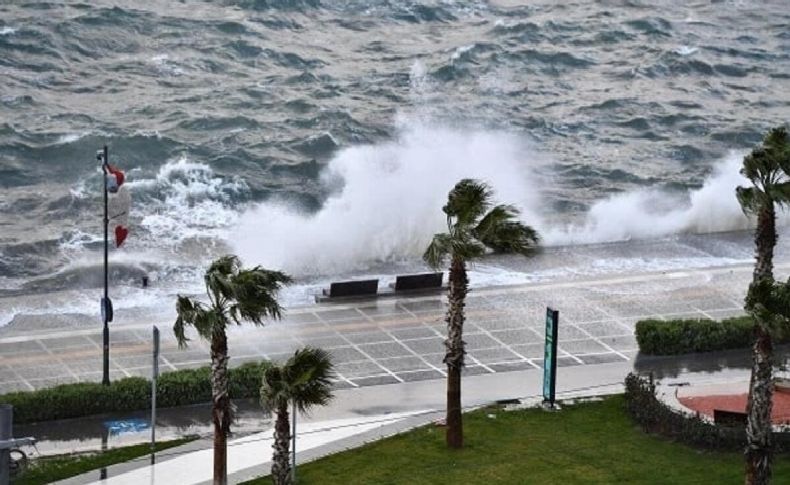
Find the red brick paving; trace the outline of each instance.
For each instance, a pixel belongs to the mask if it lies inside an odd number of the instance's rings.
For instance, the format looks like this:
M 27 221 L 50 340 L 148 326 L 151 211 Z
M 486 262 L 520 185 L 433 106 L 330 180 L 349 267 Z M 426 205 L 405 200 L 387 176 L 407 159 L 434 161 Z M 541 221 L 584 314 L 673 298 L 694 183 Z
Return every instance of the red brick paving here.
M 735 412 L 746 412 L 747 394 L 743 394 L 721 395 L 678 397 L 679 402 L 690 409 L 701 413 L 712 418 L 714 409 L 718 409 Z M 774 424 L 790 424 L 790 392 L 786 391 L 781 391 L 777 389 L 773 397 L 772 420 Z

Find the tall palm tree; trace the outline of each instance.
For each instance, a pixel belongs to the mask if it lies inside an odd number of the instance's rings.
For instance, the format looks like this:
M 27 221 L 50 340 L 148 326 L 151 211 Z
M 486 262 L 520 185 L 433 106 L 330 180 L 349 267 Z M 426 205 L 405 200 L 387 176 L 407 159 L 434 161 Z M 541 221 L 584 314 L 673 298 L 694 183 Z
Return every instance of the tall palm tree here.
M 448 337 L 445 341 L 446 352 L 444 360 L 448 370 L 447 377 L 446 444 L 451 448 L 462 448 L 463 442 L 461 395 L 461 370 L 464 364 L 464 349 L 463 332 L 465 299 L 468 292 L 467 262 L 483 256 L 489 250 L 505 253 L 517 253 L 528 255 L 540 241 L 536 231 L 518 220 L 518 210 L 510 205 L 492 205 L 493 192 L 487 184 L 474 179 L 463 179 L 449 192 L 447 204 L 442 209 L 446 216 L 447 232 L 436 234 L 423 255 L 423 259 L 433 268 L 439 268 L 448 258 L 450 262 L 449 275 L 448 304 L 446 319 L 448 327 Z
M 290 426 L 289 421 L 289 404 L 294 404 L 300 412 L 308 412 L 312 407 L 326 405 L 332 398 L 331 380 L 334 374 L 329 353 L 321 349 L 306 347 L 299 350 L 282 366 L 269 362 L 264 365 L 260 394 L 262 406 L 274 411 L 276 415 L 271 473 L 274 485 L 291 485 L 293 476 L 289 461 Z
M 769 131 L 761 145 L 745 157 L 741 172 L 751 183 L 751 187 L 737 187 L 736 195 L 745 213 L 758 216 L 754 239 L 756 250 L 756 259 L 752 282 L 747 296 L 745 310 L 754 316 L 754 342 L 752 348 L 752 365 L 747 410 L 746 484 L 769 484 L 771 476 L 772 450 L 771 415 L 773 388 L 772 378 L 773 356 L 772 334 L 776 328 L 760 302 L 766 292 L 759 289 L 773 285 L 773 254 L 777 239 L 776 224 L 776 207 L 790 204 L 790 140 L 783 126 Z
M 280 318 L 282 309 L 277 300 L 277 294 L 281 287 L 291 281 L 290 277 L 282 272 L 266 270 L 258 266 L 251 269 L 243 269 L 237 256 L 229 255 L 215 260 L 206 271 L 204 278 L 209 302 L 204 303 L 179 295 L 176 306 L 178 316 L 173 328 L 179 347 L 187 347 L 186 326 L 193 326 L 200 337 L 210 342 L 211 352 L 212 419 L 214 426 L 214 485 L 227 485 L 227 438 L 232 420 L 231 402 L 228 392 L 228 351 L 226 329 L 231 323 L 240 324 L 245 320 L 261 326 L 265 317 Z

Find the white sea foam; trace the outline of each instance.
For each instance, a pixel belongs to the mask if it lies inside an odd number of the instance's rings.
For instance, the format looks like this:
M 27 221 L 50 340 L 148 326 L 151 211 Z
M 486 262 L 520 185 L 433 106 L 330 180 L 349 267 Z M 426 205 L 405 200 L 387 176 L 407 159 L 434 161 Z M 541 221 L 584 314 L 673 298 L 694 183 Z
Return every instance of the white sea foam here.
M 678 47 L 673 51 L 677 54 L 683 56 L 687 56 L 695 53 L 699 50 L 698 49 L 697 47 L 692 47 L 684 45 Z
M 70 144 L 75 142 L 79 140 L 89 134 L 89 132 L 82 132 L 80 133 L 74 133 L 64 134 L 59 137 L 56 144 Z
M 0 35 L 10 35 L 14 34 L 17 30 L 17 29 L 10 27 L 7 26 L 0 28 Z
M 233 209 L 230 199 L 232 194 L 244 190 L 247 186 L 239 180 L 228 180 L 216 175 L 208 165 L 191 161 L 185 155 L 163 164 L 154 178 L 131 180 L 127 183 L 132 192 L 133 200 L 135 191 L 144 191 L 148 190 L 162 198 L 144 206 L 132 204 L 132 217 L 140 217 L 140 224 L 150 231 L 152 237 L 161 243 L 169 242 L 174 244 L 191 237 L 218 237 L 224 234 L 224 229 L 235 222 L 239 213 Z
M 704 182 L 701 188 L 686 194 L 677 194 L 651 189 L 632 191 L 616 195 L 593 205 L 587 214 L 583 223 L 562 227 L 547 227 L 542 230 L 547 244 L 571 244 L 604 242 L 657 237 L 684 232 L 704 233 L 731 230 L 746 229 L 751 224 L 743 213 L 735 196 L 735 188 L 740 185 L 748 185 L 748 181 L 740 174 L 742 154 L 733 153 L 716 164 L 712 173 Z
M 343 150 L 333 159 L 324 175 L 324 182 L 342 181 L 342 189 L 330 197 L 317 214 L 302 214 L 283 204 L 265 203 L 244 214 L 233 232 L 232 244 L 245 261 L 283 268 L 298 274 L 309 273 L 327 274 L 368 267 L 371 262 L 418 258 L 434 233 L 443 229 L 444 221 L 441 209 L 450 188 L 462 177 L 485 179 L 496 188 L 497 197 L 527 209 L 525 220 L 535 221 L 538 217 L 530 210 L 538 204 L 538 192 L 533 189 L 527 167 L 537 165 L 538 159 L 525 141 L 513 135 L 483 131 L 463 131 L 416 124 L 402 128 L 396 140 L 379 145 L 353 147 Z
M 296 274 L 332 274 L 363 270 L 376 263 L 418 259 L 434 233 L 445 229 L 441 209 L 449 189 L 462 177 L 482 178 L 493 186 L 498 200 L 516 204 L 522 211 L 522 219 L 537 228 L 548 245 L 607 242 L 660 237 L 683 232 L 710 232 L 744 229 L 750 226 L 734 195 L 735 187 L 748 183 L 739 173 L 742 154 L 734 153 L 718 162 L 700 189 L 683 194 L 647 189 L 618 194 L 593 205 L 579 223 L 568 225 L 550 225 L 543 220 L 542 197 L 537 188 L 551 182 L 539 179 L 540 167 L 546 164 L 525 139 L 512 134 L 478 130 L 459 130 L 418 123 L 405 123 L 395 140 L 377 145 L 350 147 L 339 152 L 323 174 L 324 183 L 340 187 L 316 214 L 304 214 L 283 203 L 266 202 L 243 214 L 234 228 L 231 244 L 245 261 L 285 269 Z

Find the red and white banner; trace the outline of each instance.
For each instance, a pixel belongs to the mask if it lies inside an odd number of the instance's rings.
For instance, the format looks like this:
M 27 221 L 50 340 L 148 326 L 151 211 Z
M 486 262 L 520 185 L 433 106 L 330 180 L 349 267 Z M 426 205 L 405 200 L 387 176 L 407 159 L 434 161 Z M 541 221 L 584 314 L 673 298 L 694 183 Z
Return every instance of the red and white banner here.
M 110 194 L 108 200 L 108 215 L 111 233 L 114 235 L 116 247 L 120 247 L 124 242 L 129 234 L 128 223 L 128 219 L 131 203 L 131 195 L 128 189 L 124 184 L 125 176 L 122 171 L 108 164 L 106 167 L 106 178 L 107 190 Z

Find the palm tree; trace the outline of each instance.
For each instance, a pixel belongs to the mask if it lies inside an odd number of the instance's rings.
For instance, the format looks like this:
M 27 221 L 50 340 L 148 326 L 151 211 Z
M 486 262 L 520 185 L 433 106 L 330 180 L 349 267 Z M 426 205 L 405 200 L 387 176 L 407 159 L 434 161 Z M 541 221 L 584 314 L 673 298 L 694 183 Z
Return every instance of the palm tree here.
M 228 387 L 228 353 L 226 329 L 231 323 L 240 324 L 245 320 L 261 326 L 264 317 L 280 318 L 282 310 L 276 298 L 281 287 L 292 280 L 284 273 L 264 269 L 259 266 L 251 269 L 243 269 L 237 256 L 228 255 L 215 260 L 207 270 L 204 277 L 209 303 L 204 303 L 179 295 L 176 306 L 178 316 L 173 328 L 179 347 L 187 347 L 186 326 L 193 326 L 200 337 L 210 342 L 211 352 L 212 419 L 214 426 L 214 485 L 227 485 L 227 438 L 232 420 L 232 413 Z
M 765 306 L 760 303 L 766 292 L 760 289 L 773 285 L 773 253 L 777 238 L 775 205 L 782 206 L 790 203 L 790 141 L 786 129 L 779 127 L 768 132 L 761 145 L 745 157 L 741 172 L 751 183 L 751 187 L 737 187 L 736 195 L 745 213 L 757 215 L 757 226 L 755 232 L 756 260 L 753 277 L 746 300 L 745 308 L 754 318 L 754 341 L 752 349 L 752 366 L 747 411 L 746 481 L 748 485 L 769 483 L 771 476 L 772 448 L 771 415 L 773 388 L 772 377 L 773 355 L 772 333 L 776 328 L 773 321 L 764 310 Z
M 439 268 L 448 258 L 450 262 L 447 316 L 448 337 L 445 341 L 446 352 L 444 361 L 447 366 L 447 387 L 446 442 L 449 448 L 461 448 L 463 444 L 461 401 L 461 370 L 464 364 L 465 344 L 462 339 L 463 333 L 465 299 L 468 292 L 467 262 L 483 256 L 489 249 L 496 252 L 530 254 L 540 239 L 534 229 L 518 221 L 518 210 L 510 205 L 492 205 L 491 201 L 493 193 L 489 186 L 482 182 L 471 179 L 463 179 L 449 192 L 447 204 L 443 208 L 447 222 L 447 232 L 436 234 L 422 257 L 433 268 Z
M 293 404 L 302 413 L 307 412 L 314 406 L 324 406 L 332 399 L 331 380 L 333 376 L 333 367 L 329 353 L 321 349 L 306 347 L 296 351 L 292 357 L 282 365 L 277 365 L 270 362 L 264 364 L 260 393 L 262 405 L 276 413 L 271 474 L 274 485 L 291 485 L 293 476 L 289 461 L 289 443 L 291 438 L 289 420 L 289 403 Z

